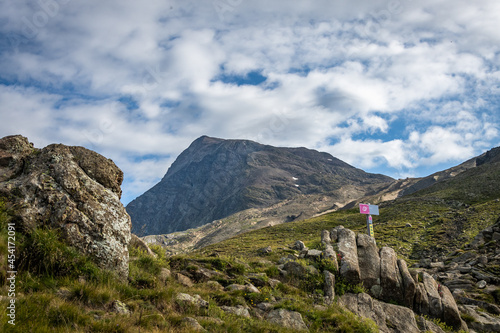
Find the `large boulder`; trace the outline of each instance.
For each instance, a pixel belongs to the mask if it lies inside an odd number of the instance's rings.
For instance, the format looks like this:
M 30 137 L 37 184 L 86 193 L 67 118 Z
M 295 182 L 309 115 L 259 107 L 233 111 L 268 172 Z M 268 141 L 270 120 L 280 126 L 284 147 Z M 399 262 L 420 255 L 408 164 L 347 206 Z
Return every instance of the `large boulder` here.
M 356 236 L 354 232 L 346 228 L 342 228 L 337 231 L 338 249 L 341 257 L 340 270 L 340 275 L 347 280 L 350 284 L 357 284 L 361 282 L 360 276 L 360 272 L 358 259 L 356 241 Z
M 403 293 L 403 304 L 409 308 L 413 308 L 413 304 L 416 291 L 416 283 L 408 270 L 407 265 L 405 261 L 400 258 L 397 262 L 402 279 L 404 292 Z
M 372 319 L 377 325 L 381 333 L 394 333 L 399 332 L 412 333 L 416 333 L 420 332 L 417 325 L 414 314 L 411 310 L 405 307 L 386 303 L 378 301 L 372 298 L 367 294 L 363 293 L 357 294 L 348 294 L 343 295 L 339 300 L 339 303 L 360 317 Z
M 98 266 L 115 271 L 120 277 L 128 277 L 128 262 L 129 256 L 127 247 L 131 237 L 131 220 L 120 201 L 123 173 L 112 161 L 94 152 L 81 147 L 71 147 L 60 144 L 53 144 L 41 149 L 35 149 L 24 136 L 10 136 L 0 139 L 0 195 L 10 203 L 15 217 L 19 224 L 20 231 L 28 233 L 36 227 L 42 226 L 59 230 L 65 241 L 93 259 Z
M 467 331 L 467 326 L 465 322 L 461 318 L 459 310 L 457 305 L 453 296 L 449 290 L 446 286 L 440 285 L 439 290 L 442 302 L 443 314 L 443 321 L 448 325 L 452 327 L 456 330 L 462 330 Z
M 426 290 L 429 302 L 429 315 L 435 318 L 441 318 L 442 316 L 443 310 L 441 298 L 439 291 L 439 286 L 435 279 L 426 272 L 420 272 L 425 289 Z
M 366 234 L 358 234 L 357 239 L 357 250 L 361 281 L 365 287 L 369 290 L 371 295 L 375 297 L 380 297 L 380 260 L 379 251 L 374 238 Z
M 380 251 L 380 278 L 382 290 L 380 297 L 383 300 L 387 302 L 395 302 L 399 304 L 403 304 L 403 285 L 401 276 L 397 262 L 397 257 L 395 252 L 393 248 L 387 247 L 383 247 Z
M 266 319 L 271 322 L 280 326 L 288 328 L 299 331 L 302 330 L 309 330 L 303 320 L 302 315 L 298 312 L 286 310 L 287 309 L 277 309 L 270 311 L 267 315 Z

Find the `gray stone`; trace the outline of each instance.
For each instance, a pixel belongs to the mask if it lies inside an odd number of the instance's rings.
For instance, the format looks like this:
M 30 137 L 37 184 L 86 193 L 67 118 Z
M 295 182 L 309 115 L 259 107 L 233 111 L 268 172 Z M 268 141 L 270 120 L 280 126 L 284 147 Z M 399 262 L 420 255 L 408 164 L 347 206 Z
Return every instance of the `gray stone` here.
M 404 289 L 403 296 L 403 303 L 406 307 L 413 308 L 413 304 L 416 292 L 416 284 L 414 280 L 408 270 L 407 265 L 405 261 L 400 258 L 397 262 L 402 279 Z
M 330 232 L 330 236 L 331 242 L 337 242 L 338 238 L 338 228 L 333 228 Z
M 479 332 L 500 332 L 500 318 L 492 316 L 487 313 L 482 311 L 478 311 L 477 306 L 469 305 L 461 305 L 459 308 L 461 312 L 473 318 L 473 320 L 466 323 L 471 328 Z
M 257 250 L 257 253 L 262 255 L 266 255 L 272 252 L 272 250 L 271 246 L 268 246 Z
M 169 269 L 165 268 L 161 268 L 160 272 L 158 276 L 159 280 L 163 283 L 166 283 L 167 281 L 171 276 L 171 271 Z
M 269 278 L 268 281 L 269 285 L 273 288 L 276 288 L 281 282 L 280 280 Z
M 320 260 L 322 255 L 322 251 L 313 249 L 314 250 L 308 250 L 305 256 L 305 258 L 311 259 L 314 260 Z
M 130 314 L 130 310 L 128 308 L 126 304 L 118 300 L 116 300 L 112 302 L 111 309 L 112 311 L 117 313 L 126 315 Z
M 433 268 L 441 270 L 445 268 L 445 266 L 444 262 L 432 262 L 429 264 L 429 268 Z
M 478 300 L 469 298 L 461 295 L 454 295 L 456 300 L 460 303 L 466 305 L 471 305 L 480 307 L 489 312 L 496 315 L 500 315 L 500 307 L 497 306 L 493 304 Z
M 416 321 L 418 326 L 422 333 L 423 332 L 442 333 L 446 333 L 445 331 L 441 329 L 442 328 L 433 322 L 428 320 L 427 320 L 422 316 L 417 316 Z
M 284 309 L 276 309 L 271 311 L 270 311 L 266 317 L 268 321 L 281 326 L 292 329 L 297 330 L 309 330 L 303 320 L 302 316 L 299 312 L 291 311 Z
M 305 249 L 306 249 L 306 248 L 305 244 L 301 241 L 296 241 L 292 247 L 293 250 L 301 251 Z
M 281 265 L 287 263 L 287 262 L 296 260 L 296 258 L 289 256 L 285 257 L 283 257 L 278 260 L 278 264 Z
M 352 312 L 361 317 L 372 319 L 377 325 L 381 333 L 394 333 L 398 332 L 413 333 L 420 332 L 416 323 L 414 313 L 406 307 L 380 302 L 371 298 L 368 294 L 363 293 L 357 294 L 348 294 L 343 295 L 339 300 L 339 304 L 345 307 Z
M 453 296 L 447 287 L 439 284 L 438 290 L 441 297 L 441 301 L 443 310 L 442 320 L 449 326 L 450 326 L 456 330 L 462 330 L 467 331 L 467 325 L 462 320 L 459 312 L 458 307 Z
M 439 287 L 437 282 L 426 272 L 421 272 L 421 275 L 423 282 L 429 301 L 429 315 L 435 318 L 441 318 L 443 313 L 443 309 L 440 294 L 438 290 Z
M 323 272 L 325 280 L 324 288 L 325 302 L 329 305 L 333 304 L 333 303 L 335 296 L 335 275 L 334 275 L 330 272 L 326 270 Z
M 338 237 L 338 249 L 341 257 L 340 268 L 340 275 L 348 282 L 352 284 L 357 284 L 361 282 L 359 265 L 357 253 L 356 236 L 354 232 L 348 229 L 340 228 L 337 235 Z
M 54 143 L 42 149 L 35 149 L 28 139 L 19 135 L 0 138 L 0 196 L 8 198 L 12 207 L 17 207 L 12 213 L 17 222 L 16 230 L 28 233 L 38 226 L 59 230 L 64 241 L 92 259 L 99 267 L 113 271 L 121 278 L 127 279 L 129 270 L 129 256 L 128 247 L 131 237 L 131 219 L 120 201 L 121 191 L 120 187 L 123 180 L 123 172 L 110 160 L 94 152 L 81 147 L 72 147 Z M 16 195 L 12 195 L 15 188 Z
M 338 266 L 337 255 L 332 245 L 326 245 L 326 247 L 323 253 L 323 257 L 332 261 L 334 265 L 337 272 L 338 272 Z
M 321 243 L 325 245 L 327 245 L 331 244 L 331 240 L 330 233 L 328 230 L 322 230 L 321 235 Z
M 244 285 L 236 284 L 232 284 L 225 287 L 226 292 L 227 291 L 246 291 L 246 286 Z
M 317 268 L 312 265 L 308 265 L 307 267 L 306 265 L 306 269 L 309 274 L 313 275 L 317 275 L 319 274 L 319 270 L 318 272 Z
M 478 281 L 476 285 L 479 289 L 483 289 L 487 286 L 487 282 L 484 280 L 480 280 L 482 281 Z
M 383 300 L 387 302 L 396 302 L 399 304 L 403 304 L 404 300 L 403 293 L 403 287 L 401 275 L 397 263 L 397 257 L 395 252 L 392 248 L 388 247 L 383 247 L 380 251 L 380 283 L 382 290 L 380 297 Z
M 256 305 L 256 307 L 263 311 L 268 312 L 272 310 L 274 306 L 271 303 L 267 302 L 261 302 Z
M 427 315 L 429 314 L 429 299 L 423 283 L 420 282 L 416 284 L 416 291 L 414 301 L 414 305 L 413 309 L 418 313 L 420 314 Z
M 245 286 L 245 290 L 250 293 L 260 293 L 260 290 L 252 284 L 251 283 L 247 283 Z
M 209 304 L 209 303 L 201 298 L 201 296 L 197 295 L 192 296 L 188 294 L 184 293 L 180 293 L 176 295 L 176 300 L 179 304 L 188 305 L 194 306 L 202 308 L 208 308 Z
M 207 281 L 206 283 L 207 287 L 211 290 L 217 291 L 221 291 L 225 289 L 224 288 L 219 282 L 215 281 Z
M 137 248 L 146 253 L 146 254 L 156 258 L 157 257 L 156 253 L 153 252 L 144 240 L 143 240 L 134 234 L 131 234 L 131 237 L 129 245 L 132 247 L 133 247 Z
M 472 281 L 464 279 L 454 279 L 450 280 L 444 281 L 444 283 L 449 289 L 453 291 L 457 289 L 467 290 L 471 290 L 474 286 L 474 284 Z
M 175 277 L 178 282 L 182 285 L 186 287 L 192 287 L 194 284 L 190 278 L 180 273 L 176 273 Z
M 358 234 L 357 239 L 357 251 L 361 282 L 363 283 L 364 287 L 371 291 L 371 294 L 375 297 L 380 297 L 380 294 L 377 294 L 372 291 L 372 287 L 376 286 L 380 286 L 380 260 L 379 251 L 376 244 L 375 239 L 366 234 Z M 379 291 L 380 289 L 375 288 L 374 291 Z
M 294 261 L 293 261 L 286 263 L 283 268 L 289 275 L 300 277 L 305 277 L 307 273 L 307 272 L 306 268 L 299 263 Z
M 477 260 L 478 262 L 479 263 L 485 265 L 488 263 L 488 257 L 486 255 L 482 255 L 480 256 L 479 256 Z
M 247 308 L 246 308 L 241 305 L 239 305 L 235 307 L 227 306 L 221 306 L 220 308 L 225 312 L 230 313 L 235 315 L 240 316 L 247 318 L 249 318 L 251 317 L 249 312 Z
M 267 277 L 266 273 L 249 273 L 247 277 L 252 284 L 258 287 L 263 287 L 267 285 L 266 280 L 267 282 Z
M 199 323 L 197 320 L 191 317 L 186 317 L 182 319 L 182 321 L 186 327 L 187 326 L 190 329 L 197 332 L 207 332 Z

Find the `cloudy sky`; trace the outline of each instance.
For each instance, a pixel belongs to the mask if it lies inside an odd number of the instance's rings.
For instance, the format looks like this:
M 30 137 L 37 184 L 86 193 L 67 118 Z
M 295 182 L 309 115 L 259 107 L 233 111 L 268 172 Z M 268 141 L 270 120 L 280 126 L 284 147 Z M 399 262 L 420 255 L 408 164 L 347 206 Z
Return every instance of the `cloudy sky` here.
M 397 178 L 427 175 L 454 165 L 500 144 L 500 19 L 500 2 L 496 0 L 386 0 L 317 0 L 214 0 L 144 0 L 48 0 L 26 1 L 0 0 L 0 136 L 23 133 L 38 147 L 53 143 L 84 146 L 111 158 L 125 173 L 123 203 L 127 203 L 159 181 L 175 158 L 198 136 L 247 139 L 278 146 L 302 146 L 327 152 L 357 167 Z

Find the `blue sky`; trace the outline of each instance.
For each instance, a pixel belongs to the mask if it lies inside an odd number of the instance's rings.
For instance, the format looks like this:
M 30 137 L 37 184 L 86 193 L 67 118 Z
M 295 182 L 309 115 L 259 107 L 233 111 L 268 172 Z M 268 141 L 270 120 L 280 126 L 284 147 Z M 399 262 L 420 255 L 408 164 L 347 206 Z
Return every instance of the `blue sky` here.
M 500 62 L 500 2 L 492 0 L 391 1 L 357 0 L 352 1 L 228 0 L 202 1 L 149 0 L 144 2 L 127 0 L 89 1 L 66 0 L 0 1 L 0 135 L 25 134 L 38 148 L 53 143 L 84 146 L 111 158 L 125 173 L 122 201 L 126 204 L 158 182 L 178 155 L 201 135 L 252 140 L 278 146 L 302 146 L 327 152 L 365 171 L 384 173 L 395 178 L 424 176 L 457 164 L 500 144 L 499 120 Z

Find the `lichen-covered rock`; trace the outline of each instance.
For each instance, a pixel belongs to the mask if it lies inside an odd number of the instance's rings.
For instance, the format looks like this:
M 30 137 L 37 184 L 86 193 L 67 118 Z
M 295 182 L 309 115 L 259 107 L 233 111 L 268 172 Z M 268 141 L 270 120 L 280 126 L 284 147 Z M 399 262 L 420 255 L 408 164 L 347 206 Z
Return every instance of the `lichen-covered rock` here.
M 358 234 L 357 239 L 357 249 L 361 280 L 365 288 L 367 288 L 374 297 L 380 297 L 380 260 L 379 251 L 376 244 L 375 239 L 366 234 Z
M 225 312 L 230 313 L 235 315 L 240 316 L 247 318 L 249 318 L 251 317 L 249 312 L 247 308 L 246 308 L 241 305 L 239 305 L 235 307 L 227 306 L 221 306 L 220 308 Z
M 414 300 L 414 304 L 413 308 L 416 312 L 420 314 L 427 315 L 429 314 L 429 301 L 428 296 L 423 283 L 419 282 L 416 285 L 416 291 Z
M 388 247 L 383 247 L 380 251 L 380 282 L 382 289 L 380 298 L 385 301 L 389 302 L 393 301 L 399 304 L 403 304 L 403 287 L 402 280 L 397 263 L 397 257 L 395 252 L 392 248 Z
M 326 270 L 325 270 L 323 274 L 324 274 L 325 282 L 324 287 L 325 303 L 329 304 L 330 306 L 333 302 L 335 297 L 335 275 L 330 272 Z
M 461 305 L 459 308 L 461 312 L 467 315 L 470 319 L 468 323 L 469 327 L 479 332 L 500 332 L 500 319 L 487 313 L 483 311 L 479 311 L 478 307 L 473 305 Z
M 181 305 L 195 306 L 197 307 L 204 308 L 208 308 L 209 304 L 208 302 L 202 299 L 200 295 L 196 294 L 193 296 L 190 295 L 185 293 L 180 293 L 176 295 L 176 302 Z
M 407 265 L 405 261 L 400 258 L 397 262 L 402 279 L 404 292 L 403 293 L 403 304 L 409 308 L 413 308 L 413 304 L 416 291 L 416 285 L 415 281 L 409 272 Z
M 347 280 L 350 284 L 356 284 L 360 283 L 360 272 L 357 251 L 356 240 L 356 236 L 354 232 L 348 229 L 342 228 L 337 230 L 338 244 L 338 249 L 341 256 L 340 271 L 340 275 Z
M 0 196 L 4 197 L 14 208 L 14 214 L 23 232 L 28 233 L 35 228 L 41 226 L 58 229 L 67 243 L 92 258 L 98 266 L 115 271 L 120 276 L 124 278 L 128 276 L 128 246 L 131 236 L 130 231 L 131 225 L 130 218 L 120 201 L 123 173 L 112 161 L 94 152 L 81 147 L 71 147 L 60 144 L 54 144 L 41 149 L 36 149 L 23 136 L 11 136 L 0 139 Z
M 386 303 L 378 301 L 372 298 L 367 294 L 363 293 L 357 294 L 348 294 L 350 293 L 344 295 L 340 298 L 339 303 L 355 314 L 364 318 L 372 319 L 378 326 L 380 332 L 385 333 L 394 333 L 399 332 L 412 333 L 416 333 L 420 332 L 417 325 L 414 314 L 411 310 L 405 307 Z
M 330 232 L 327 230 L 323 230 L 321 234 L 321 243 L 325 245 L 325 246 L 331 244 Z
M 143 240 L 134 234 L 131 234 L 130 246 L 133 247 L 137 248 L 149 255 L 156 258 L 157 256 L 151 249 L 144 240 Z
M 187 327 L 191 330 L 197 332 L 207 332 L 199 323 L 195 318 L 190 317 L 186 317 L 182 319 L 182 321 L 185 325 Z
M 429 315 L 435 318 L 441 318 L 443 311 L 441 297 L 439 291 L 439 285 L 429 274 L 425 272 L 421 272 L 422 279 L 429 301 Z
M 302 316 L 299 312 L 291 311 L 284 309 L 276 309 L 271 311 L 267 315 L 267 320 L 271 322 L 279 325 L 284 327 L 296 330 L 306 330 L 308 329 L 306 325 L 303 320 Z
M 442 320 L 448 325 L 452 327 L 456 330 L 462 330 L 467 331 L 467 326 L 461 318 L 459 310 L 457 305 L 453 296 L 449 290 L 446 286 L 440 285 L 439 290 L 442 302 L 443 314 Z

